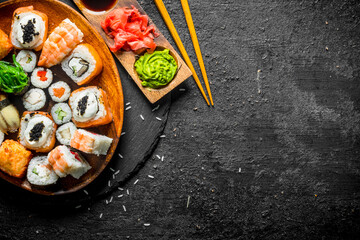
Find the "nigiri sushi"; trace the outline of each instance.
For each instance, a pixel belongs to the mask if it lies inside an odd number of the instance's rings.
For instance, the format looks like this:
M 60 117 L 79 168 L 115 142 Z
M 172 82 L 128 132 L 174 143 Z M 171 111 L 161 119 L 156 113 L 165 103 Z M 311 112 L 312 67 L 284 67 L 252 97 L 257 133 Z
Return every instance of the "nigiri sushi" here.
M 110 107 L 107 98 L 106 92 L 100 88 L 93 86 L 88 87 L 83 87 L 76 90 L 71 93 L 69 100 L 69 104 L 72 110 L 73 114 L 72 120 L 77 127 L 81 128 L 85 128 L 108 124 L 113 120 L 112 115 Z
M 62 178 L 68 175 L 70 175 L 77 179 L 78 179 L 92 167 L 83 159 L 83 158 L 79 153 L 72 151 L 67 147 L 63 145 L 59 145 L 48 154 L 48 160 L 57 175 Z
M 34 10 L 33 6 L 29 6 L 25 7 L 21 7 L 16 9 L 13 14 L 13 18 L 11 28 L 10 37 L 11 41 L 15 48 L 20 49 L 33 49 L 37 51 L 41 50 L 47 36 L 48 26 L 48 19 L 47 15 L 39 11 Z
M 110 147 L 113 140 L 113 139 L 106 136 L 97 134 L 87 131 L 83 129 L 76 129 L 72 137 L 70 142 L 70 146 L 83 152 L 98 155 L 106 155 Z
M 0 29 L 0 60 L 4 58 L 5 56 L 9 54 L 13 47 L 9 38 L 7 34 L 5 33 Z
M 59 26 L 56 27 L 46 40 L 44 44 L 42 52 L 39 59 L 38 66 L 43 66 L 49 68 L 59 63 L 74 49 L 76 45 L 83 41 L 83 34 L 79 28 L 72 22 L 68 19 L 66 19 L 61 22 Z
M 103 66 L 102 61 L 100 57 L 95 48 L 88 44 L 80 44 L 73 50 L 71 54 L 62 61 L 62 68 L 65 72 L 73 81 L 79 85 L 85 84 L 89 82 L 97 76 L 102 70 Z
M 39 111 L 31 112 L 25 111 L 21 120 L 19 134 L 18 139 L 21 144 L 27 148 L 33 150 L 37 152 L 49 152 L 54 147 L 55 143 L 55 135 L 57 127 L 52 118 L 47 112 L 37 112 Z

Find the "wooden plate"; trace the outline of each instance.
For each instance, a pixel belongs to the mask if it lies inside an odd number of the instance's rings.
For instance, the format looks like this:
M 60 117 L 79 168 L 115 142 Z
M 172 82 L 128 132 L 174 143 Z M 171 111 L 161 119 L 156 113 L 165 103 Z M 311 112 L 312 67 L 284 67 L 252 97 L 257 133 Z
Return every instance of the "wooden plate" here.
M 171 54 L 175 57 L 179 67 L 178 71 L 173 80 L 167 85 L 161 88 L 157 89 L 146 88 L 142 86 L 141 82 L 142 82 L 135 70 L 134 65 L 136 60 L 137 54 L 132 51 L 119 51 L 114 54 L 118 59 L 143 93 L 152 104 L 156 102 L 192 75 L 191 71 L 183 60 L 171 45 L 161 33 L 149 17 L 149 24 L 154 25 L 157 31 L 160 35 L 154 39 L 155 42 L 160 49 L 166 48 L 170 50 Z M 141 7 L 136 0 L 118 0 L 114 7 L 108 11 L 96 12 L 86 9 L 80 0 L 73 0 L 85 16 L 101 35 L 107 44 L 113 45 L 113 39 L 109 38 L 102 29 L 100 24 L 106 17 L 109 11 L 115 8 L 127 7 L 131 8 L 132 5 L 137 8 L 141 13 L 146 15 L 145 11 Z
M 12 177 L 0 171 L 0 177 L 17 186 L 35 193 L 46 195 L 58 195 L 76 191 L 84 187 L 94 180 L 103 170 L 112 158 L 118 143 L 120 136 L 123 122 L 124 108 L 122 88 L 118 71 L 113 58 L 107 46 L 100 35 L 96 31 L 79 13 L 67 5 L 58 1 L 52 0 L 11 0 L 0 4 L 0 27 L 5 33 L 10 34 L 12 15 L 16 8 L 26 6 L 33 5 L 35 9 L 47 14 L 49 21 L 49 28 L 48 35 L 63 20 L 68 18 L 78 26 L 84 34 L 83 43 L 88 43 L 95 47 L 104 63 L 104 67 L 102 72 L 97 78 L 90 82 L 87 86 L 98 86 L 104 89 L 107 93 L 113 115 L 114 121 L 110 124 L 87 130 L 94 132 L 113 138 L 113 142 L 108 152 L 107 156 L 97 156 L 89 154 L 82 154 L 92 167 L 89 171 L 78 180 L 69 176 L 58 180 L 57 184 L 53 186 L 43 187 L 42 188 L 33 186 L 25 178 L 21 179 Z M 61 80 L 67 82 L 70 86 L 72 90 L 79 88 L 62 70 L 60 64 L 51 68 L 54 75 L 54 82 Z M 10 100 L 18 109 L 21 115 L 24 109 L 20 96 L 16 96 L 10 95 Z M 49 112 L 54 103 L 48 95 L 48 91 L 44 89 L 47 95 L 47 103 L 44 108 L 39 110 Z M 4 60 L 12 62 L 11 56 L 14 52 L 13 50 Z M 16 139 L 16 134 L 7 135 L 6 138 Z M 38 57 L 41 52 L 37 52 Z

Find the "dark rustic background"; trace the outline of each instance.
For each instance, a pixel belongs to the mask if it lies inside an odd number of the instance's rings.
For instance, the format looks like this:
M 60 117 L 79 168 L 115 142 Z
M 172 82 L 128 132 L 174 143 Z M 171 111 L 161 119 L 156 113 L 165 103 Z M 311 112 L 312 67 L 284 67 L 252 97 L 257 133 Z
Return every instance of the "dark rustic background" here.
M 70 206 L 44 206 L 48 200 L 33 202 L 36 198 L 0 180 L 0 238 L 18 239 L 248 239 L 358 239 L 360 230 L 359 198 L 360 194 L 360 165 L 359 161 L 360 111 L 360 3 L 356 1 L 340 1 L 261 0 L 251 1 L 229 0 L 189 0 L 210 80 L 216 108 L 206 107 L 192 78 L 182 85 L 186 92 L 175 90 L 172 96 L 172 104 L 164 133 L 166 137 L 161 140 L 151 159 L 119 190 Z M 166 0 L 165 4 L 194 63 L 196 59 L 181 7 L 180 1 Z M 173 42 L 153 2 L 145 0 L 139 2 L 164 34 Z M 119 67 L 122 81 L 129 81 L 124 69 Z M 76 201 L 77 197 L 69 195 L 69 199 Z

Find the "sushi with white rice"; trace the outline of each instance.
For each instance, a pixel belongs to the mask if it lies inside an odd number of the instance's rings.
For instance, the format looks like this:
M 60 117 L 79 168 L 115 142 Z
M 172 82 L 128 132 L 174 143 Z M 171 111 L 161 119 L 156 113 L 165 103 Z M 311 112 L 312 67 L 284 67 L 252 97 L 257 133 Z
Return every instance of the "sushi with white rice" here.
M 70 145 L 70 142 L 73 135 L 75 131 L 76 130 L 77 130 L 76 126 L 71 122 L 64 124 L 59 127 L 56 132 L 56 138 L 61 144 L 66 145 Z
M 42 88 L 43 89 L 49 87 L 53 80 L 53 75 L 51 70 L 40 67 L 38 68 L 36 68 L 32 73 L 31 77 L 31 81 L 32 85 L 38 88 Z
M 58 102 L 62 102 L 66 101 L 70 97 L 71 91 L 71 89 L 68 84 L 63 81 L 58 81 L 50 86 L 48 90 L 51 98 L 52 98 L 53 101 Z
M 17 54 L 16 59 L 16 61 L 21 65 L 24 71 L 29 73 L 33 71 L 36 65 L 37 60 L 36 55 L 34 52 L 27 50 L 22 50 Z
M 113 139 L 103 135 L 97 134 L 87 131 L 83 129 L 77 129 L 74 133 L 71 140 L 70 145 L 72 147 L 86 153 L 89 153 L 97 155 L 107 155 L 107 153 L 112 143 Z
M 45 92 L 41 89 L 37 88 L 33 88 L 26 92 L 22 98 L 24 106 L 28 111 L 33 111 L 38 110 L 44 107 L 46 102 L 46 97 Z
M 56 124 L 60 125 L 66 123 L 70 121 L 72 116 L 71 110 L 68 104 L 66 103 L 57 103 L 52 107 L 51 112 L 52 117 Z
M 48 185 L 55 184 L 59 178 L 52 168 L 52 167 L 48 161 L 46 156 L 40 156 L 32 158 L 28 166 L 27 173 L 27 179 L 31 184 L 39 186 L 44 186 Z
M 79 85 L 82 85 L 88 83 L 98 75 L 99 75 L 102 70 L 103 66 L 102 61 L 95 48 L 88 44 L 79 44 L 72 52 L 70 55 L 63 60 L 61 65 L 66 74 L 76 83 Z
M 72 151 L 66 146 L 60 145 L 51 151 L 48 155 L 48 160 L 57 175 L 62 178 L 68 175 L 70 175 L 77 179 L 78 179 L 90 169 L 91 167 L 86 161 L 79 153 Z
M 11 27 L 10 38 L 12 43 L 15 48 L 20 49 L 33 49 L 37 51 L 41 50 L 47 36 L 48 24 L 48 19 L 47 15 L 39 11 L 34 10 L 33 6 L 29 6 L 25 7 L 21 7 L 16 9 L 13 14 L 13 18 Z
M 55 136 L 57 125 L 53 121 L 52 117 L 46 112 L 38 112 L 40 111 L 31 112 L 25 111 L 21 120 L 20 124 L 20 128 L 18 136 L 19 143 L 29 149 L 34 150 L 37 152 L 48 152 L 52 150 L 55 144 Z

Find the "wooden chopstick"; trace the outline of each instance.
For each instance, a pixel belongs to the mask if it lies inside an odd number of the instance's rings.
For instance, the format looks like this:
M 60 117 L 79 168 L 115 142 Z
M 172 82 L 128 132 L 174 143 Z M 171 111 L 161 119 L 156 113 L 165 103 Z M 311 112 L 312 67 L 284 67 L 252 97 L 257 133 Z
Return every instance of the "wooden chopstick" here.
M 211 92 L 207 75 L 202 55 L 200 47 L 197 36 L 189 6 L 188 1 L 189 0 L 181 0 L 181 2 L 184 13 L 189 30 L 190 34 L 193 44 L 198 61 L 202 74 L 210 101 L 212 106 L 214 105 Z
M 162 0 L 154 0 L 156 5 L 160 12 L 172 36 L 182 55 L 186 63 L 190 69 L 193 75 L 195 81 L 202 94 L 208 105 L 210 105 L 210 104 L 206 95 L 199 79 L 192 64 L 183 44 L 171 19 L 165 6 Z

